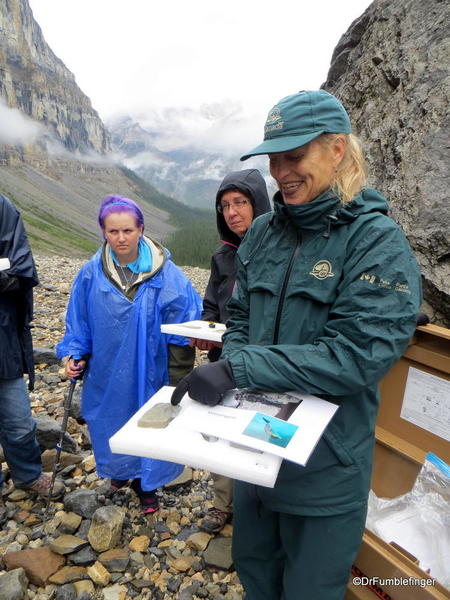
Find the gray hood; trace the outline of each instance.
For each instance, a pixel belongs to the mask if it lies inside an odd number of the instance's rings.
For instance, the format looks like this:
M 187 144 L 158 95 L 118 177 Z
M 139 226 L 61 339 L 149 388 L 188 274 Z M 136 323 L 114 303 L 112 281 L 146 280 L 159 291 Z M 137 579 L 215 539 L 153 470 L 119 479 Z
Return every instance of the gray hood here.
M 255 218 L 272 210 L 267 191 L 266 184 L 260 172 L 256 169 L 247 169 L 230 173 L 223 179 L 216 196 L 216 200 L 217 227 L 220 238 L 223 242 L 231 244 L 237 247 L 240 245 L 241 238 L 230 230 L 225 221 L 223 214 L 217 212 L 217 207 L 219 204 L 223 193 L 229 190 L 239 190 L 251 200 Z

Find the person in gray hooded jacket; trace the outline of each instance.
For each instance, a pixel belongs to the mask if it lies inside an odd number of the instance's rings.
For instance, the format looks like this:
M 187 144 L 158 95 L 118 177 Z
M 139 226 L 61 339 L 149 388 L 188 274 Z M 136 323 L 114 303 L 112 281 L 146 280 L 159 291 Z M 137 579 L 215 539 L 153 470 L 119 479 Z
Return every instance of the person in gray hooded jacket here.
M 248 169 L 228 173 L 217 190 L 216 201 L 217 228 L 222 244 L 212 255 L 210 276 L 203 302 L 202 320 L 226 323 L 229 315 L 227 305 L 233 291 L 236 275 L 235 256 L 243 237 L 255 218 L 272 210 L 264 179 L 257 169 Z M 201 524 L 202 529 L 211 533 L 218 533 L 230 518 L 232 513 L 232 495 L 233 481 L 226 477 L 213 474 L 215 486 L 213 506 L 207 513 Z M 208 350 L 208 359 L 213 362 L 219 360 L 221 353 L 221 345 L 201 340 L 195 340 L 195 345 L 202 350 Z

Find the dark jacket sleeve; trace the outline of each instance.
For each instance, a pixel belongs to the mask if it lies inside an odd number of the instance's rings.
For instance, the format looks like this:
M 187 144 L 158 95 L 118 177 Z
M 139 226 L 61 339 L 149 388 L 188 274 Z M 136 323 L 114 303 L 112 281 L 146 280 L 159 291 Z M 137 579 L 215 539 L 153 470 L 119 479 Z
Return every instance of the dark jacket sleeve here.
M 213 254 L 211 261 L 211 266 L 210 275 L 204 297 L 203 301 L 202 320 L 220 322 L 220 311 L 218 301 L 217 302 L 220 278 L 216 261 Z
M 194 365 L 195 353 L 195 348 L 188 346 L 181 346 L 173 344 L 169 344 L 168 348 L 169 352 L 169 363 L 168 367 L 169 375 L 169 384 L 174 387 L 183 377 L 192 371 Z
M 420 273 L 415 259 L 401 231 L 394 225 L 390 227 L 380 227 L 365 234 L 347 258 L 337 297 L 330 309 L 329 318 L 320 337 L 308 344 L 282 344 L 264 346 L 248 345 L 249 297 L 244 266 L 238 262 L 238 286 L 229 305 L 231 314 L 225 336 L 222 357 L 229 359 L 237 386 L 276 391 L 296 390 L 305 393 L 328 396 L 344 396 L 379 382 L 404 351 L 414 330 L 421 300 Z M 377 284 L 373 285 L 372 277 L 377 278 Z M 392 286 L 388 282 L 400 282 Z

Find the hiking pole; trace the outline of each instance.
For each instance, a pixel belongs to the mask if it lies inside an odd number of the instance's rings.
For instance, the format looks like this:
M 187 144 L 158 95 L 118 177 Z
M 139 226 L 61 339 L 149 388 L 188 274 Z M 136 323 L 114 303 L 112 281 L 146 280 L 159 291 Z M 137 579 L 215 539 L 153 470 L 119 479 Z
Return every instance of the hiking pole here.
M 59 469 L 63 441 L 67 428 L 67 426 L 73 395 L 78 378 L 79 377 L 70 379 L 70 386 L 64 405 L 64 409 L 63 420 L 61 426 L 59 441 L 56 447 L 56 451 L 51 483 L 49 489 L 46 505 L 43 517 L 43 525 L 45 525 L 51 500 L 57 473 Z M 75 359 L 74 363 L 75 365 L 79 362 Z

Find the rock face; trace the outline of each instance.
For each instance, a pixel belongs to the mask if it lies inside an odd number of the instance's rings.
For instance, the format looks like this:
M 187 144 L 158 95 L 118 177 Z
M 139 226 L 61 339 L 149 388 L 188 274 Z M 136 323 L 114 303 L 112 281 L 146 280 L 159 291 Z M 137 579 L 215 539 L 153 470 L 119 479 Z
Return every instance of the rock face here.
M 142 207 L 145 217 L 147 234 L 161 240 L 176 228 L 168 223 L 168 211 L 154 205 L 154 198 L 162 196 L 148 185 L 144 189 L 110 158 L 111 147 L 109 134 L 88 98 L 76 84 L 74 76 L 54 54 L 45 41 L 39 26 L 35 21 L 27 0 L 7 0 L 0 3 L 0 111 L 4 112 L 0 134 L 0 193 L 10 197 L 22 214 L 33 249 L 62 255 L 89 256 L 97 249 L 101 238 L 96 219 L 101 197 L 109 193 L 116 193 L 136 199 Z M 24 133 L 10 139 L 7 134 L 20 132 L 22 128 L 13 126 L 7 131 L 9 115 L 20 115 L 25 130 L 34 132 L 30 138 Z
M 102 154 L 110 150 L 110 142 L 109 135 L 87 96 L 78 88 L 73 75 L 55 55 L 44 40 L 40 27 L 34 20 L 33 15 L 27 0 L 9 0 L 0 4 L 0 64 L 2 75 L 0 79 L 0 94 L 6 101 L 9 107 L 17 108 L 29 116 L 47 126 L 57 138 L 68 150 L 85 152 L 90 150 Z
M 361 17 L 354 22 L 340 40 L 334 52 L 326 82 L 322 86 L 340 99 L 349 111 L 355 132 L 361 137 L 369 164 L 370 183 L 389 198 L 391 216 L 401 225 L 419 261 L 424 279 L 425 308 L 433 322 L 450 326 L 450 212 L 447 151 L 449 128 L 449 115 L 450 7 L 448 3 L 438 0 L 403 0 L 397 3 L 386 0 L 375 0 Z

